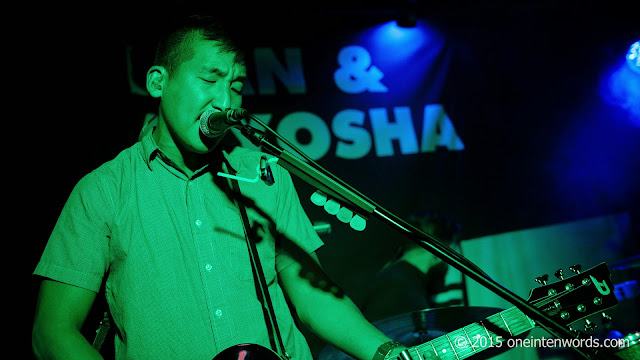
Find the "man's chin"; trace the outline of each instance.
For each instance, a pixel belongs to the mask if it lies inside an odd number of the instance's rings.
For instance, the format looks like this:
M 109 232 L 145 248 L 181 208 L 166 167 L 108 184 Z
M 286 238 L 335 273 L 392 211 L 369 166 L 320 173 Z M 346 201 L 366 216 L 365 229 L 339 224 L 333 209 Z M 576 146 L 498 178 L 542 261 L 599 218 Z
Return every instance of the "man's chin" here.
M 215 149 L 222 140 L 223 139 L 225 134 L 224 133 L 219 136 L 211 138 L 204 136 L 201 132 L 200 134 L 201 146 L 198 146 L 198 149 L 194 149 L 196 153 L 203 154 L 209 153 L 210 152 Z

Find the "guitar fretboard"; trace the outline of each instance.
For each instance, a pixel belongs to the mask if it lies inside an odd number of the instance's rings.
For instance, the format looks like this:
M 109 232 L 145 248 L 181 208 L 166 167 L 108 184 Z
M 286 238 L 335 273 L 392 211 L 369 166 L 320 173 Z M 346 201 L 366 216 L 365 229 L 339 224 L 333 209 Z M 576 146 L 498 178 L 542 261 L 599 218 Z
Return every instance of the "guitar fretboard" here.
M 535 326 L 532 320 L 521 311 L 515 307 L 513 307 L 474 323 L 436 338 L 428 342 L 409 348 L 408 351 L 414 360 L 438 359 L 465 359 L 484 350 L 494 347 L 511 336 L 517 336 L 531 329 Z

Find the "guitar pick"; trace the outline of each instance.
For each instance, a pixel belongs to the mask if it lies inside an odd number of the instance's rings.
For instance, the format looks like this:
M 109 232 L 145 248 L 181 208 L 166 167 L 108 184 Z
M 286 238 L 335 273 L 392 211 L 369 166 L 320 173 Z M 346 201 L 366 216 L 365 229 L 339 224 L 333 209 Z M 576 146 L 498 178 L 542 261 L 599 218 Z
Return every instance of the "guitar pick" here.
M 351 219 L 349 223 L 351 228 L 357 231 L 363 231 L 366 227 L 366 219 L 357 214 Z
M 341 222 L 345 223 L 349 223 L 352 219 L 354 214 L 351 210 L 345 207 L 341 207 L 338 212 L 336 216 Z
M 324 208 L 326 212 L 332 215 L 336 215 L 339 211 L 340 209 L 340 204 L 336 201 L 332 199 L 330 199 L 324 204 Z
M 324 206 L 327 201 L 327 195 L 323 193 L 320 191 L 316 191 L 311 195 L 310 199 L 312 203 L 318 206 Z

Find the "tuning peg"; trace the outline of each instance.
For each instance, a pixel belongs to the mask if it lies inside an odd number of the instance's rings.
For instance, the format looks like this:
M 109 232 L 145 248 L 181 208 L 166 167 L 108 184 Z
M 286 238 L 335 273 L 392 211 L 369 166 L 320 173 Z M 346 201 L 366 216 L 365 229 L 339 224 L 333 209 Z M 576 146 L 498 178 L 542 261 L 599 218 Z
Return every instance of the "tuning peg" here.
M 612 318 L 608 315 L 606 313 L 602 312 L 601 314 L 602 318 L 602 322 L 603 324 L 607 324 L 611 322 L 612 320 Z
M 535 281 L 536 282 L 543 285 L 546 285 L 549 278 L 548 274 L 546 274 L 539 276 L 534 279 Z
M 563 269 L 558 269 L 554 274 L 559 280 L 563 280 L 564 279 L 563 275 L 564 273 Z
M 584 327 L 585 331 L 592 331 L 596 329 L 597 325 L 593 322 L 592 323 L 589 319 L 585 320 L 585 324 Z
M 571 270 L 571 271 L 577 274 L 580 274 L 582 269 L 582 266 L 579 264 L 575 264 L 568 268 Z

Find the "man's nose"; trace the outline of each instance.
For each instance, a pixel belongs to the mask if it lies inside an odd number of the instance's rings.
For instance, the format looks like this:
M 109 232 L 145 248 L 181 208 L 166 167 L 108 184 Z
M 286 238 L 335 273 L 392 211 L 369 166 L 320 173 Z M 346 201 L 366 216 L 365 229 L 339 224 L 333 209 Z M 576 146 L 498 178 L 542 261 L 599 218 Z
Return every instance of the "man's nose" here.
M 223 111 L 228 111 L 231 107 L 231 90 L 227 88 L 225 89 L 221 89 L 217 91 L 212 102 L 212 107 L 218 110 Z

